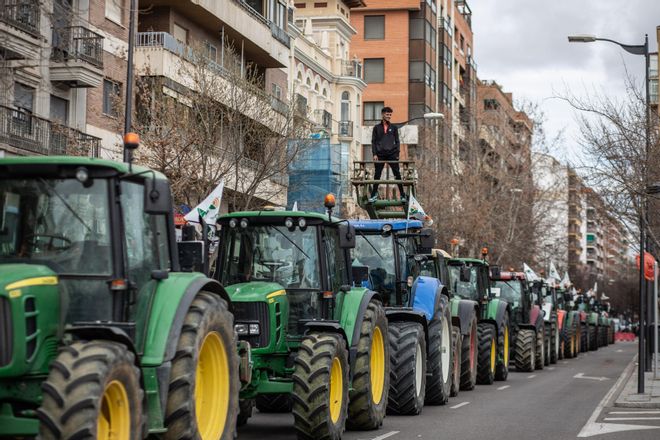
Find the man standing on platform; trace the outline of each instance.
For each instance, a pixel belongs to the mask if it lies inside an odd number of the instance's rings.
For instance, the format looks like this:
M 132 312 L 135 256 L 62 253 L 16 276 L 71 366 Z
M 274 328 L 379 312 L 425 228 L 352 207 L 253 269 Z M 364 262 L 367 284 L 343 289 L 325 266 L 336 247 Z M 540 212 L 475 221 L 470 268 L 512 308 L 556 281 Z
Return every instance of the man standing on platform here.
M 381 112 L 382 116 L 381 122 L 373 127 L 372 136 L 372 152 L 374 161 L 398 161 L 400 152 L 400 143 L 398 129 L 396 125 L 391 124 L 391 118 L 393 111 L 391 107 L 384 107 Z M 396 180 L 401 180 L 399 163 L 390 162 L 389 165 Z M 376 163 L 374 180 L 379 180 L 386 163 Z M 378 182 L 373 187 L 369 201 L 372 203 L 378 200 Z M 406 201 L 406 197 L 402 183 L 398 184 L 399 191 L 402 203 Z

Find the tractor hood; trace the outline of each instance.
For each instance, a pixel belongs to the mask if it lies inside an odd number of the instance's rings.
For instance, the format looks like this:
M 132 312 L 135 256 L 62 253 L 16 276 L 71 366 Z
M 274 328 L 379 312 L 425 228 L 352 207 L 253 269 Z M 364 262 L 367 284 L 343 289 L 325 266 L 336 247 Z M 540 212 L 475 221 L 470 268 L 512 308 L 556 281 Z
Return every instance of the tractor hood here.
M 257 281 L 258 282 L 249 282 L 236 284 L 224 287 L 233 301 L 242 302 L 265 301 L 274 296 L 278 296 L 286 293 L 284 287 L 278 283 Z
M 58 283 L 57 274 L 47 267 L 42 265 L 24 264 L 0 264 L 0 291 L 5 291 L 40 285 L 55 285 Z

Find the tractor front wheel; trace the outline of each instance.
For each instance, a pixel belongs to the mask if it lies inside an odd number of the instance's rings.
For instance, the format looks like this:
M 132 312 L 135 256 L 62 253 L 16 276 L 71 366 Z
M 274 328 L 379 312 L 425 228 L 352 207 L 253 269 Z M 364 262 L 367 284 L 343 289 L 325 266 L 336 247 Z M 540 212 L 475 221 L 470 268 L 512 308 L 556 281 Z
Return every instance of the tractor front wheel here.
M 116 438 L 136 440 L 142 438 L 143 420 L 143 392 L 140 386 L 140 372 L 136 366 L 133 353 L 125 346 L 115 342 L 94 340 L 87 342 L 76 342 L 61 349 L 51 368 L 48 378 L 42 385 L 43 401 L 37 412 L 40 421 L 39 438 L 46 440 L 56 439 L 89 438 L 108 440 Z
M 473 314 L 470 322 L 468 335 L 464 336 L 462 340 L 461 367 L 461 379 L 460 390 L 471 390 L 475 388 L 477 377 L 477 352 L 478 346 L 477 323 L 477 317 Z
M 345 428 L 348 405 L 349 379 L 349 370 L 348 355 L 344 339 L 340 336 L 332 334 L 308 334 L 302 341 L 296 358 L 294 372 L 292 378 L 293 383 L 292 410 L 294 417 L 294 426 L 299 438 L 304 439 L 340 440 Z
M 387 339 L 388 331 L 388 322 L 383 308 L 380 302 L 372 301 L 368 305 L 361 327 L 353 376 L 352 390 L 349 394 L 349 401 L 347 427 L 354 430 L 367 430 L 376 429 L 380 427 L 386 414 L 390 367 L 389 348 Z
M 462 336 L 460 330 L 460 328 L 456 326 L 452 326 L 452 348 L 453 356 L 452 379 L 450 396 L 454 397 L 458 396 L 460 388 L 461 372 L 461 348 Z
M 478 366 L 477 383 L 489 385 L 494 382 L 497 354 L 496 329 L 491 323 L 480 323 L 478 326 L 479 343 Z
M 418 415 L 422 410 L 425 398 L 426 378 L 426 345 L 423 327 L 419 324 L 410 322 L 395 322 L 390 324 L 389 329 L 390 359 L 391 363 L 389 396 L 387 410 L 388 414 L 403 415 Z
M 530 329 L 520 329 L 517 334 L 515 347 L 514 358 L 516 369 L 518 371 L 530 372 L 534 370 L 536 361 L 536 336 L 534 331 Z
M 507 312 L 503 319 L 501 328 L 498 334 L 498 341 L 497 345 L 498 349 L 498 357 L 495 376 L 495 380 L 502 381 L 506 381 L 508 376 L 510 351 L 510 336 L 509 317 Z
M 558 359 L 559 340 L 558 327 L 557 323 L 555 322 L 551 323 L 550 337 L 550 351 L 549 364 L 556 364 Z
M 589 324 L 588 326 L 589 344 L 589 351 L 594 351 L 598 350 L 598 338 L 597 334 L 598 330 L 597 326 Z
M 184 319 L 171 369 L 165 416 L 165 424 L 167 431 L 163 436 L 165 440 L 187 438 L 211 439 L 226 438 L 233 438 L 239 406 L 238 396 L 239 392 L 238 360 L 232 314 L 228 310 L 226 302 L 218 296 L 209 292 L 201 291 L 196 296 L 189 308 Z
M 545 326 L 536 332 L 536 351 L 535 356 L 536 358 L 535 369 L 540 370 L 544 369 L 545 361 L 545 338 L 546 340 L 545 333 Z
M 580 323 L 580 352 L 585 352 L 589 351 L 589 325 L 587 324 Z
M 427 364 L 427 371 L 426 394 L 425 403 L 432 405 L 445 405 L 449 399 L 451 392 L 453 364 L 453 353 L 451 325 L 451 314 L 448 304 L 445 307 L 439 308 L 429 326 L 429 344 Z

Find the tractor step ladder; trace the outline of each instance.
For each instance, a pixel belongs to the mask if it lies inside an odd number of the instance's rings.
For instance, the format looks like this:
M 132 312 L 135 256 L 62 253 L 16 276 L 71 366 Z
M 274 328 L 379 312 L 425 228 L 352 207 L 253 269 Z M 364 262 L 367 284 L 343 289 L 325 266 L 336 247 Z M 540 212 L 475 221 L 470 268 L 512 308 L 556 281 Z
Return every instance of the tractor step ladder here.
M 401 160 L 399 161 L 354 161 L 351 183 L 355 188 L 358 205 L 366 211 L 371 219 L 405 219 L 407 215 L 407 208 L 410 195 L 416 195 L 417 171 L 413 160 Z M 391 171 L 387 163 L 399 163 L 402 181 L 390 177 Z M 375 166 L 378 162 L 386 164 L 383 173 L 385 177 L 374 181 Z M 369 201 L 372 187 L 375 183 L 379 183 L 379 199 L 373 203 Z M 400 183 L 403 187 L 407 197 L 405 202 L 400 200 L 398 189 Z

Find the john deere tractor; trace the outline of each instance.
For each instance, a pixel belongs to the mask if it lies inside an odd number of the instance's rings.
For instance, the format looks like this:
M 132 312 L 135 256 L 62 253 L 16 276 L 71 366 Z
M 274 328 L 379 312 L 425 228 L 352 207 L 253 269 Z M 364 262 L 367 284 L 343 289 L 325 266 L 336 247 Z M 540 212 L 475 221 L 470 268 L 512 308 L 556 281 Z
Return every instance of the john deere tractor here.
M 560 334 L 560 339 L 561 343 L 560 350 L 560 359 L 577 357 L 579 350 L 580 330 L 579 319 L 579 315 L 577 311 L 573 310 L 572 303 L 572 295 L 565 289 L 562 288 L 557 290 L 557 303 L 558 309 L 564 311 L 562 330 Z
M 176 243 L 170 187 L 164 176 L 150 169 L 112 161 L 77 157 L 27 157 L 0 159 L 0 437 L 38 437 L 42 439 L 139 439 L 149 434 L 159 434 L 164 438 L 233 439 L 239 392 L 238 360 L 230 298 L 218 282 L 190 270 L 204 260 L 200 242 Z M 129 135 L 126 143 L 136 147 L 139 140 Z
M 520 272 L 501 271 L 494 265 L 491 269 L 491 292 L 494 297 L 502 299 L 510 305 L 510 328 L 511 334 L 510 353 L 517 371 L 531 372 L 539 365 L 543 366 L 543 360 L 536 357 L 544 354 L 543 348 L 544 328 L 543 312 L 535 300 L 524 273 Z
M 220 217 L 222 248 L 216 271 L 232 300 L 236 321 L 234 326 L 240 340 L 248 345 L 251 358 L 241 393 L 241 424 L 246 422 L 255 403 L 260 410 L 271 412 L 293 411 L 295 429 L 301 439 L 339 439 L 345 429 L 377 429 L 382 423 L 387 407 L 390 372 L 387 320 L 379 293 L 364 287 L 352 287 L 349 250 L 355 246 L 355 229 L 344 221 L 320 213 L 291 211 L 252 211 L 228 214 Z M 326 202 L 328 208 L 334 207 L 334 197 L 328 196 Z
M 433 240 L 430 231 L 422 230 L 422 222 L 415 220 L 350 220 L 357 232 L 357 244 L 352 253 L 353 260 L 352 265 L 355 280 L 377 291 L 382 297 L 389 324 L 389 341 L 391 368 L 388 412 L 395 414 L 419 414 L 424 404 L 440 405 L 446 403 L 451 393 L 452 374 L 452 327 L 447 288 L 436 277 L 420 275 L 416 268 L 418 262 L 426 259 L 422 252 L 430 252 Z
M 581 328 L 581 351 L 596 351 L 599 346 L 598 341 L 599 313 L 593 310 L 594 303 L 594 299 L 584 294 L 577 295 L 576 302 L 580 314 Z
M 452 293 L 458 297 L 476 302 L 478 307 L 475 316 L 460 316 L 461 320 L 469 320 L 469 333 L 463 333 L 463 341 L 462 359 L 463 363 L 461 389 L 470 389 L 474 387 L 475 381 L 480 384 L 491 384 L 496 380 L 507 380 L 509 365 L 510 330 L 510 315 L 511 307 L 506 301 L 493 295 L 489 275 L 489 266 L 485 258 L 488 250 L 484 249 L 483 253 L 484 259 L 454 258 L 448 261 Z M 475 352 L 475 347 L 477 356 L 476 379 L 474 375 L 475 367 L 473 363 Z M 475 327 L 478 335 L 475 341 Z

